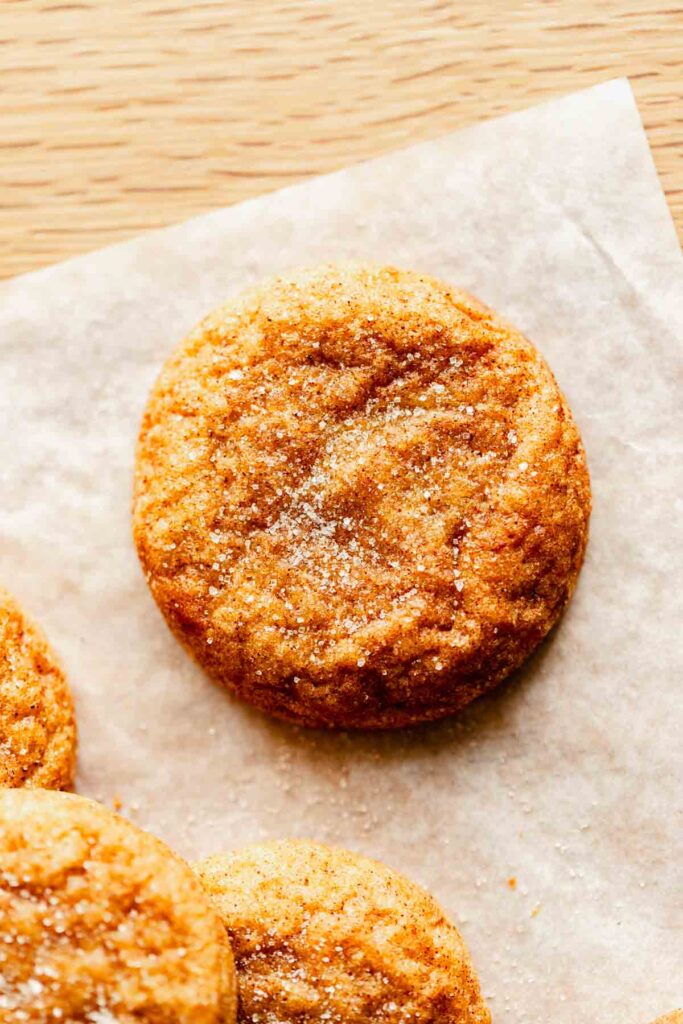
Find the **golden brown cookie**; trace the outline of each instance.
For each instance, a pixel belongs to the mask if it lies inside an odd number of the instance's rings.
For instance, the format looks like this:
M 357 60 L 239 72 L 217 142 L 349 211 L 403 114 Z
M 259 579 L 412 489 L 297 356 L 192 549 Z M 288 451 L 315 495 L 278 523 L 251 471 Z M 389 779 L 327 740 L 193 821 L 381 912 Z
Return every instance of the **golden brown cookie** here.
M 0 787 L 40 787 L 58 789 L 72 787 L 75 767 L 76 727 L 72 698 L 64 676 L 41 631 L 27 620 L 13 598 L 0 587 Z
M 670 1013 L 657 1019 L 653 1024 L 683 1024 L 683 1011 L 678 1010 Z
M 166 364 L 152 392 L 141 429 L 135 483 L 134 530 L 138 551 L 153 594 L 174 631 L 207 671 L 246 700 L 280 717 L 314 726 L 387 728 L 451 714 L 502 680 L 529 655 L 556 622 L 575 585 L 587 538 L 591 494 L 584 453 L 572 416 L 545 361 L 522 335 L 466 294 L 422 275 L 390 268 L 328 267 L 272 281 L 235 299 L 201 323 Z
M 190 868 L 156 839 L 95 802 L 69 794 L 37 790 L 7 790 L 0 793 L 0 1003 L 2 1024 L 51 1024 L 55 1021 L 93 1024 L 232 1024 L 236 1014 L 234 966 L 224 928 Z
M 302 840 L 257 844 L 230 855 L 210 857 L 195 869 L 213 899 L 230 935 L 236 962 L 240 1006 L 238 1020 L 246 1024 L 257 1021 L 261 1024 L 367 1024 L 370 1020 L 392 1024 L 489 1024 L 490 1020 L 470 958 L 461 936 L 428 893 L 383 865 L 350 852 Z

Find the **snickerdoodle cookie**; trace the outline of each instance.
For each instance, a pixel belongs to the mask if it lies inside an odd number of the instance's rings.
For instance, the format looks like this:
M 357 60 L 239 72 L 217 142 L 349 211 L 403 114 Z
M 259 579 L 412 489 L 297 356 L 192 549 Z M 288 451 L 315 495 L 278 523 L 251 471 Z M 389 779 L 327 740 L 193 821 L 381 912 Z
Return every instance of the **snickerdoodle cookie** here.
M 683 1024 L 683 1010 L 678 1010 L 670 1013 L 657 1019 L 653 1024 Z
M 319 269 L 272 281 L 233 300 L 197 326 L 166 364 L 151 394 L 141 429 L 135 482 L 134 530 L 138 551 L 153 594 L 174 631 L 207 671 L 246 700 L 278 716 L 308 725 L 386 728 L 432 719 L 454 712 L 502 680 L 529 655 L 556 622 L 575 585 L 587 538 L 591 494 L 584 453 L 572 415 L 545 361 L 524 337 L 471 297 L 418 273 L 353 265 Z
M 468 952 L 460 935 L 427 892 L 381 864 L 352 853 L 305 841 L 284 841 L 255 845 L 230 855 L 210 857 L 195 869 L 214 901 L 230 935 L 236 962 L 240 1005 L 238 1021 L 266 1024 L 367 1024 L 370 1020 L 391 1024 L 489 1024 L 490 1020 Z
M 190 868 L 157 840 L 95 802 L 74 795 L 40 790 L 7 790 L 0 793 L 0 1014 L 3 1024 L 52 1024 L 56 1021 L 96 1024 L 232 1024 L 236 1014 L 236 991 L 233 962 L 223 926 Z
M 0 787 L 39 787 L 55 789 L 68 788 L 73 784 L 76 742 L 76 726 L 72 699 L 65 677 L 42 632 L 26 618 L 11 596 L 0 587 Z

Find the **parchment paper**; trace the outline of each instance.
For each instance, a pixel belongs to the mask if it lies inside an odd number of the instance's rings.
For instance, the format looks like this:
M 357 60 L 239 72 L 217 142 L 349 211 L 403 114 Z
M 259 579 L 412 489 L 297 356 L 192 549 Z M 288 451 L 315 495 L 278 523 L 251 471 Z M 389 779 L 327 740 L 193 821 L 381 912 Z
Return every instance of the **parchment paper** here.
M 65 662 L 76 696 L 81 731 L 79 791 L 110 802 L 120 795 L 125 812 L 191 858 L 265 837 L 308 835 L 373 854 L 428 886 L 460 925 L 471 949 L 497 1024 L 641 1024 L 683 1002 L 681 641 L 681 340 L 683 328 L 682 259 L 628 83 L 618 81 L 375 160 L 10 282 L 0 289 L 0 576 L 45 627 Z M 172 347 L 205 312 L 250 282 L 287 267 L 351 257 L 391 262 L 425 270 L 472 291 L 524 330 L 545 353 L 574 409 L 589 453 L 595 504 L 588 557 L 575 598 L 559 629 L 517 679 L 455 721 L 393 735 L 323 735 L 280 725 L 235 702 L 207 681 L 170 636 L 147 590 L 131 543 L 129 513 L 134 442 L 149 386 Z

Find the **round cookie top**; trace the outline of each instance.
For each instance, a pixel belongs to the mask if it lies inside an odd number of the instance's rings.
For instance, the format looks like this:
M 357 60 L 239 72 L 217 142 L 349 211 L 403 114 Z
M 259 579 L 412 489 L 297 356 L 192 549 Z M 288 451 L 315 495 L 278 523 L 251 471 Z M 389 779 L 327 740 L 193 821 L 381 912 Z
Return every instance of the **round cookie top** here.
M 27 620 L 13 598 L 0 587 L 0 787 L 39 787 L 55 789 L 72 787 L 75 766 L 76 728 L 72 698 L 64 676 L 41 631 Z
M 683 1024 L 683 1010 L 676 1010 L 657 1019 L 653 1024 Z
M 332 1024 L 365 1024 L 369 1021 L 400 1024 L 490 1024 L 490 1016 L 480 994 L 479 985 L 462 938 L 431 897 L 419 887 L 383 865 L 351 852 L 305 841 L 283 841 L 253 845 L 231 855 L 210 857 L 195 869 L 213 899 L 230 935 L 236 962 L 240 1004 L 239 1021 L 245 1023 L 276 1024 L 328 1022 Z
M 324 268 L 273 281 L 236 299 L 200 324 L 165 366 L 147 404 L 138 449 L 134 506 L 135 541 L 154 596 L 175 632 L 210 674 L 265 711 L 313 726 L 390 727 L 436 718 L 457 710 L 517 667 L 555 623 L 575 584 L 586 542 L 591 496 L 584 454 L 575 423 L 548 367 L 531 343 L 472 298 L 418 273 L 353 265 Z
M 225 931 L 192 871 L 159 841 L 95 802 L 73 795 L 42 790 L 6 790 L 0 793 L 0 1018 L 7 1024 L 45 1024 L 54 1020 L 87 1024 L 186 1024 L 231 1024 L 236 1014 L 234 969 Z

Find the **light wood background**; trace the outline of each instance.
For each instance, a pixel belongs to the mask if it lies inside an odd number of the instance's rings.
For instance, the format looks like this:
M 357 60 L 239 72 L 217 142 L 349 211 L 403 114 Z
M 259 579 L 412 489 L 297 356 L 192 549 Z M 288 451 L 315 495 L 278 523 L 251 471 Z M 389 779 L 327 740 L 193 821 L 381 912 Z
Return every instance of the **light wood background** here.
M 22 0 L 0 0 L 0 277 L 8 276 L 335 168 L 625 73 L 632 79 L 657 166 L 680 233 L 683 227 L 683 7 L 672 0 L 457 0 Z

